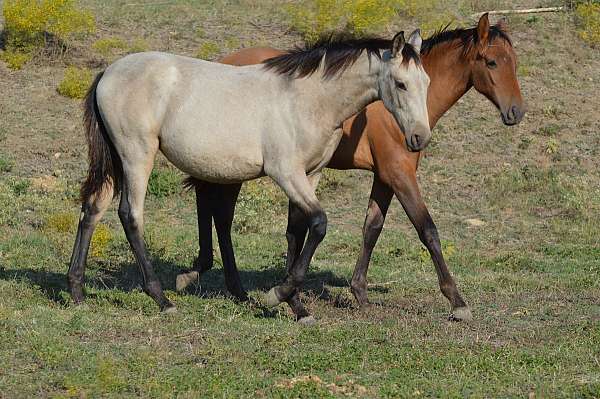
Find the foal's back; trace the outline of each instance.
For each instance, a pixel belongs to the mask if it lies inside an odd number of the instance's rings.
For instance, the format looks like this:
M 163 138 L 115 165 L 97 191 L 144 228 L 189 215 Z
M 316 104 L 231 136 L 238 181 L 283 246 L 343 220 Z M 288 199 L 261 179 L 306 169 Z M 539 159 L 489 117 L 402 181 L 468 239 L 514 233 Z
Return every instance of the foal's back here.
M 280 90 L 281 78 L 257 65 L 237 67 L 209 62 L 192 58 L 157 52 L 149 52 L 130 55 L 114 63 L 106 70 L 97 90 L 97 100 L 111 137 L 120 149 L 134 141 L 138 147 L 141 143 L 149 153 L 159 148 L 172 163 L 183 171 L 210 181 L 227 183 L 241 181 L 260 176 L 263 169 L 262 138 L 268 128 L 264 122 L 273 118 L 269 102 L 276 98 L 281 103 L 286 93 L 275 94 Z

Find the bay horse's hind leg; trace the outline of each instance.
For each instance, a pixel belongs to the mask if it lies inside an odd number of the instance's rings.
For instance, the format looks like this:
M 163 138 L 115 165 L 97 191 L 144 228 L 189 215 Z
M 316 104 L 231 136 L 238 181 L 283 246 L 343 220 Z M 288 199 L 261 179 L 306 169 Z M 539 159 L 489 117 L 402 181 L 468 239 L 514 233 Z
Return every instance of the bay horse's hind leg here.
M 214 265 L 212 235 L 213 204 L 212 204 L 215 192 L 219 186 L 207 182 L 203 182 L 195 186 L 196 202 L 199 238 L 199 251 L 198 256 L 194 264 L 194 270 L 201 274 L 211 269 Z
M 267 294 L 265 300 L 267 306 L 275 306 L 284 301 L 290 305 L 299 322 L 309 324 L 315 321 L 300 302 L 298 295 L 305 278 L 308 267 L 316 249 L 325 236 L 327 225 L 327 217 L 319 203 L 314 190 L 318 176 L 307 177 L 303 171 L 285 175 L 288 179 L 282 179 L 277 176 L 273 177 L 293 203 L 304 212 L 306 218 L 309 231 L 307 240 L 298 257 L 288 271 L 286 278 L 283 283 L 271 289 Z
M 156 301 L 162 311 L 169 312 L 175 311 L 175 307 L 165 296 L 160 283 L 155 273 L 143 239 L 143 214 L 145 197 L 149 176 L 153 166 L 154 156 L 158 145 L 151 155 L 146 152 L 143 159 L 131 160 L 124 157 L 123 166 L 123 178 L 121 199 L 118 213 L 127 238 L 143 276 L 143 290 Z
M 83 283 L 87 257 L 91 239 L 96 226 L 110 204 L 113 197 L 113 187 L 112 182 L 108 181 L 98 193 L 93 195 L 85 201 L 82 205 L 76 238 L 68 272 L 68 279 L 71 295 L 75 303 L 79 303 L 83 301 Z
M 452 308 L 449 320 L 468 320 L 472 319 L 471 311 L 461 296 L 454 280 L 447 266 L 443 256 L 442 249 L 437 229 L 421 196 L 415 174 L 408 174 L 395 180 L 393 184 L 394 190 L 406 213 L 416 229 L 421 241 L 427 248 L 434 264 L 438 278 L 440 289 L 443 294 L 450 302 Z
M 220 185 L 211 199 L 212 212 L 218 237 L 224 271 L 226 287 L 231 294 L 241 301 L 247 301 L 248 297 L 243 287 L 236 264 L 234 251 L 231 236 L 231 231 L 237 199 L 241 188 L 241 184 L 230 184 L 228 185 Z
M 176 278 L 176 291 L 182 291 L 186 288 L 194 281 L 198 279 L 201 274 L 211 269 L 214 265 L 212 233 L 213 219 L 212 199 L 218 187 L 218 185 L 189 178 L 187 182 L 194 185 L 196 200 L 199 251 L 191 271 L 179 274 Z

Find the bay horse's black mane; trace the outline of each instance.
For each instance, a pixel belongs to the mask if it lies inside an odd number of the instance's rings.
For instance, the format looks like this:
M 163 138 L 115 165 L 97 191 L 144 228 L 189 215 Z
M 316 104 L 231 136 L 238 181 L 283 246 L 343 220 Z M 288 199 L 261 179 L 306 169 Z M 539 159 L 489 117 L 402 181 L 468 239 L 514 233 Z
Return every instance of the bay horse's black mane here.
M 463 54 L 468 54 L 475 46 L 478 42 L 478 35 L 476 27 L 470 28 L 466 28 L 448 29 L 450 25 L 447 25 L 440 29 L 427 39 L 423 41 L 420 54 L 425 55 L 438 45 L 451 41 L 458 40 L 457 46 L 463 46 Z M 501 38 L 507 42 L 512 46 L 512 41 L 500 24 L 490 26 L 488 39 L 490 43 L 497 38 Z
M 366 51 L 369 57 L 374 56 L 381 59 L 382 54 L 381 50 L 391 49 L 392 40 L 377 38 L 357 38 L 346 35 L 330 35 L 319 38 L 314 44 L 303 47 L 297 47 L 282 55 L 264 61 L 265 68 L 292 78 L 300 78 L 308 76 L 315 72 L 320 66 L 323 59 L 324 65 L 323 78 L 328 79 L 342 72 L 356 62 L 362 53 Z M 402 49 L 403 63 L 408 63 L 411 59 L 418 63 L 420 62 L 419 56 L 412 46 L 407 43 Z
M 295 48 L 282 55 L 264 61 L 265 68 L 287 76 L 291 78 L 302 78 L 310 75 L 318 69 L 324 58 L 324 66 L 323 77 L 328 79 L 343 71 L 354 63 L 365 50 L 369 57 L 374 56 L 381 59 L 381 50 L 391 49 L 392 40 L 377 38 L 357 38 L 343 34 L 323 36 L 313 44 Z M 422 43 L 421 54 L 426 54 L 439 44 L 457 40 L 457 46 L 462 46 L 464 55 L 468 54 L 478 42 L 477 28 L 466 28 L 448 29 L 449 24 L 436 32 Z M 499 37 L 512 45 L 511 39 L 500 24 L 489 26 L 489 42 Z M 403 63 L 408 63 L 411 59 L 418 63 L 420 59 L 413 47 L 407 43 L 402 49 Z

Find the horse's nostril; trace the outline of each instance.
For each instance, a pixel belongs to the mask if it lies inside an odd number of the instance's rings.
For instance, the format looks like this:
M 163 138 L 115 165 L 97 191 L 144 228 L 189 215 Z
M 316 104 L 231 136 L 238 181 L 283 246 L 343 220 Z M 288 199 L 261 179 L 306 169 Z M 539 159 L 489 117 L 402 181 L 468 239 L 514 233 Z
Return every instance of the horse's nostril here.
M 414 149 L 415 149 L 419 148 L 421 141 L 421 139 L 419 135 L 416 134 L 412 136 L 412 145 Z

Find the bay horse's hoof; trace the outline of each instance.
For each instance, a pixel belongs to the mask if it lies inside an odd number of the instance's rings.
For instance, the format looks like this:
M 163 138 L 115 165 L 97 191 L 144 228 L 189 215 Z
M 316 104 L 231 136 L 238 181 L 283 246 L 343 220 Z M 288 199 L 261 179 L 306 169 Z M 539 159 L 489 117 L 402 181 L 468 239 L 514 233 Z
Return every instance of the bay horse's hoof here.
M 311 315 L 308 316 L 300 318 L 297 322 L 301 325 L 306 326 L 312 326 L 316 324 L 317 324 L 317 320 Z
M 182 291 L 190 285 L 193 281 L 198 279 L 200 274 L 196 271 L 190 271 L 192 272 L 179 274 L 176 278 L 176 291 L 180 292 Z
M 278 296 L 276 292 L 276 287 L 274 287 L 271 289 L 266 293 L 263 301 L 265 306 L 270 307 L 275 307 L 279 305 L 282 301 Z
M 465 307 L 454 308 L 448 318 L 449 320 L 450 321 L 463 321 L 467 322 L 472 320 L 472 314 L 469 308 L 465 306 Z

